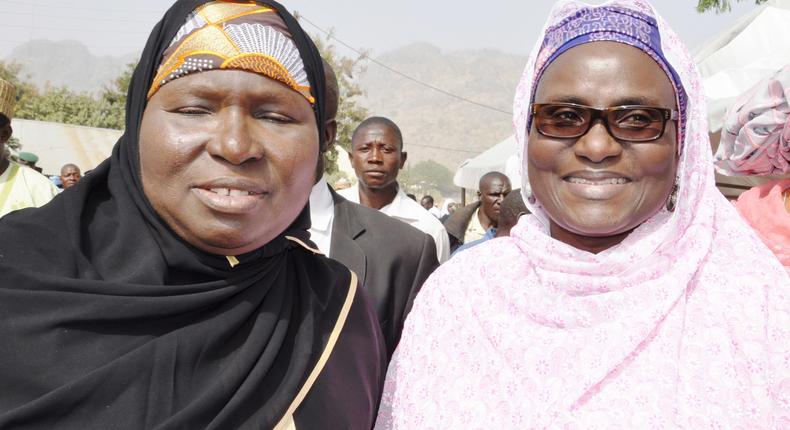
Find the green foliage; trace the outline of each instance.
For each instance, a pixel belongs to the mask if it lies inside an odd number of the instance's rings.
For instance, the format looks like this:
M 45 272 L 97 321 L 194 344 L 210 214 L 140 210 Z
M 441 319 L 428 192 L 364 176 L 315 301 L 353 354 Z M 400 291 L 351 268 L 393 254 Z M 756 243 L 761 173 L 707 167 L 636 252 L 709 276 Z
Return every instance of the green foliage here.
M 359 98 L 364 95 L 364 91 L 357 81 L 357 76 L 365 70 L 362 64 L 363 57 L 353 59 L 344 57 L 336 52 L 336 47 L 331 44 L 331 34 L 324 37 L 312 37 L 322 56 L 333 68 L 338 78 L 339 94 L 339 107 L 337 117 L 338 128 L 336 140 L 336 144 L 347 150 L 351 149 L 351 137 L 356 126 L 368 116 L 368 110 L 361 105 Z M 337 170 L 337 163 L 338 151 L 334 148 L 325 155 L 326 161 L 326 173 L 332 176 Z
M 731 10 L 731 0 L 699 0 L 696 10 L 701 13 L 711 10 L 713 10 L 717 13 L 726 12 Z M 766 2 L 768 0 L 754 0 L 757 5 L 761 4 Z M 743 0 L 736 0 L 741 1 Z
M 433 160 L 425 160 L 401 171 L 398 176 L 398 180 L 404 187 L 418 196 L 418 198 L 426 194 L 432 194 L 436 197 L 436 191 L 443 196 L 454 195 L 458 190 L 452 183 L 453 176 L 453 172 L 443 165 Z
M 21 67 L 17 64 L 0 62 L 0 76 L 17 86 L 17 104 L 14 115 L 16 118 L 55 122 L 95 127 L 118 129 L 123 129 L 125 125 L 125 113 L 126 93 L 135 64 L 129 64 L 119 77 L 110 86 L 106 86 L 98 96 L 94 96 L 88 93 L 77 93 L 65 87 L 46 87 L 41 91 L 19 77 Z

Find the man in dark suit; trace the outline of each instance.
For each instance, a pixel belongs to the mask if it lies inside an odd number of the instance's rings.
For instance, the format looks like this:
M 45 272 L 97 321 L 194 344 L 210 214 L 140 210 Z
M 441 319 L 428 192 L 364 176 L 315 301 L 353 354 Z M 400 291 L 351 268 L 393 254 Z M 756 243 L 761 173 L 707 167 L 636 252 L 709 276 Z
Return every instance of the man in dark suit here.
M 344 264 L 356 273 L 374 305 L 384 335 L 389 357 L 393 353 L 398 343 L 405 319 L 422 284 L 438 265 L 435 244 L 432 237 L 411 226 L 372 209 L 347 201 L 332 190 L 323 177 L 324 164 L 322 155 L 317 172 L 317 182 L 310 197 L 310 205 L 312 222 L 311 237 L 322 252 Z M 337 128 L 338 91 L 337 80 L 332 67 L 324 63 L 327 82 L 327 119 L 324 150 L 328 150 L 334 142 Z
M 480 178 L 477 194 L 478 201 L 456 210 L 444 223 L 445 228 L 448 233 L 451 251 L 455 252 L 463 244 L 479 240 L 488 234 L 491 229 L 496 230 L 502 201 L 512 188 L 509 178 L 501 172 L 492 171 L 487 173 Z

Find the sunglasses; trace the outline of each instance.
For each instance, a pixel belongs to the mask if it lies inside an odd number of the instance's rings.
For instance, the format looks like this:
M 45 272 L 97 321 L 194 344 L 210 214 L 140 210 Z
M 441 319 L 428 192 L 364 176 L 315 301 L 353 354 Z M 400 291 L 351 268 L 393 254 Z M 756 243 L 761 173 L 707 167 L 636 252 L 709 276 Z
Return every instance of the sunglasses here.
M 538 132 L 546 136 L 556 138 L 577 138 L 586 134 L 594 122 L 598 119 L 602 120 L 608 133 L 616 139 L 631 142 L 645 142 L 659 139 L 664 133 L 667 120 L 678 120 L 678 112 L 674 110 L 656 107 L 632 105 L 612 107 L 601 109 L 570 103 L 532 103 L 532 113 Z

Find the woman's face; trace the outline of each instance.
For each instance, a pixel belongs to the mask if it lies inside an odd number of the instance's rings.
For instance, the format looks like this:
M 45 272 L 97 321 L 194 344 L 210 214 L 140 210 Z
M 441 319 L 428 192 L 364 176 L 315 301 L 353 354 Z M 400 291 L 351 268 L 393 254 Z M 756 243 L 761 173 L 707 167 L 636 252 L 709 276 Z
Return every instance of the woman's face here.
M 586 134 L 577 138 L 551 138 L 538 133 L 533 119 L 529 135 L 528 162 L 529 180 L 534 194 L 544 207 L 552 222 L 552 236 L 572 245 L 597 252 L 595 242 L 622 235 L 615 243 L 661 209 L 666 202 L 674 183 L 677 164 L 677 130 L 675 121 L 667 122 L 664 134 L 658 140 L 636 143 L 617 140 L 609 134 L 601 120 L 594 122 Z M 573 48 L 562 54 L 547 67 L 538 84 L 535 97 L 535 103 L 567 102 L 601 108 L 625 105 L 643 105 L 677 110 L 674 88 L 667 76 L 652 58 L 637 48 L 614 42 L 593 42 Z M 592 246 L 579 246 L 583 241 Z
M 217 70 L 197 73 L 174 80 L 161 87 L 150 100 L 144 113 L 140 133 L 140 161 L 144 192 L 155 210 L 180 237 L 201 250 L 220 255 L 237 255 L 257 249 L 283 232 L 295 219 L 304 207 L 313 184 L 318 154 L 319 137 L 314 113 L 308 101 L 300 94 L 274 80 L 250 72 L 234 70 Z

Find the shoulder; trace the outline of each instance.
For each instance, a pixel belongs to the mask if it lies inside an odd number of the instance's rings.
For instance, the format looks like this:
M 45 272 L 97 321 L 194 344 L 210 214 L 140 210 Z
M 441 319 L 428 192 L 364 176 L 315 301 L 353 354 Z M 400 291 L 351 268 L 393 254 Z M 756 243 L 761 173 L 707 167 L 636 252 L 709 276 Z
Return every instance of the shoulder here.
M 336 199 L 336 216 L 353 216 L 366 229 L 364 237 L 377 243 L 381 249 L 414 251 L 421 243 L 433 240 L 426 233 L 415 227 L 386 215 L 379 211 L 342 199 Z
M 358 190 L 356 186 L 340 190 L 334 190 L 336 194 L 342 197 L 347 200 L 354 202 L 358 200 Z
M 34 170 L 25 166 L 19 166 L 19 174 L 23 176 L 25 182 L 28 187 L 36 192 L 44 193 L 53 196 L 58 194 L 58 188 L 54 185 L 50 179 Z
M 444 232 L 445 229 L 441 222 L 416 202 L 407 197 L 402 200 L 402 207 L 408 211 L 408 215 L 419 222 L 422 226 L 430 228 L 430 232 Z
M 41 208 L 31 207 L 12 212 L 0 218 L 0 249 L 0 264 L 12 264 L 22 267 L 28 267 L 39 270 L 48 270 L 50 265 L 59 265 L 71 258 L 70 254 L 64 255 L 63 249 L 69 249 L 72 245 L 67 235 L 68 230 L 63 226 L 63 215 L 66 211 L 62 199 L 55 199 L 51 204 Z M 42 264 L 42 260 L 51 264 Z
M 452 214 L 448 218 L 445 222 L 444 225 L 448 232 L 456 236 L 462 237 L 463 233 L 466 229 L 471 218 L 479 207 L 480 203 L 478 202 L 474 202 L 463 207 L 457 210 Z

